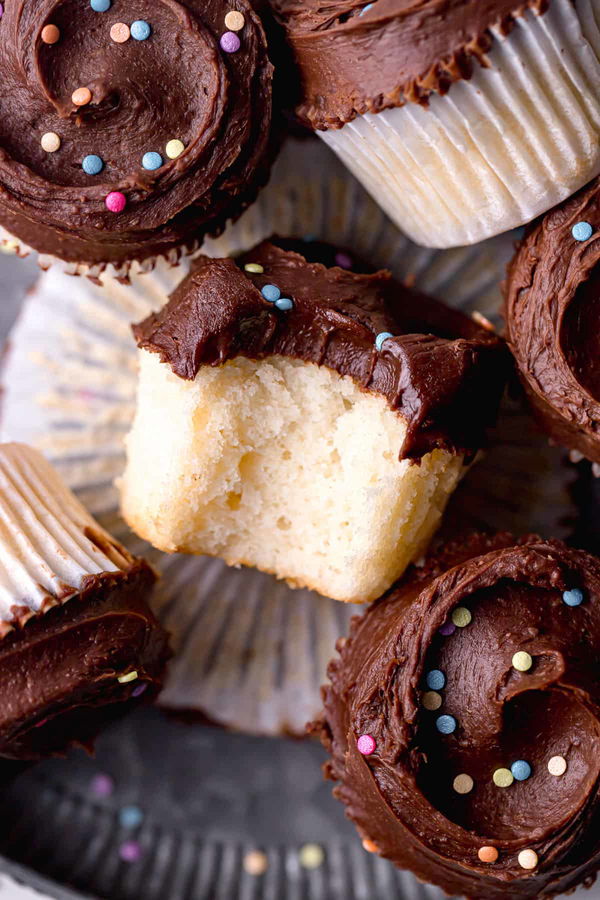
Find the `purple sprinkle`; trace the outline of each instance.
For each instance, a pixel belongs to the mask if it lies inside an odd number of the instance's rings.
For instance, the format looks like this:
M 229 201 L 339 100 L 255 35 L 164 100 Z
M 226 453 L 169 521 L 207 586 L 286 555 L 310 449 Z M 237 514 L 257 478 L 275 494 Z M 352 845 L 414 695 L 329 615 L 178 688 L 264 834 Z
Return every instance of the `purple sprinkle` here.
M 92 793 L 99 797 L 108 797 L 114 792 L 114 782 L 112 778 L 105 774 L 99 774 L 94 776 L 90 785 Z
M 142 849 L 140 844 L 136 841 L 127 841 L 122 844 L 119 849 L 119 855 L 122 860 L 130 863 L 138 861 L 142 855 Z
M 346 253 L 342 252 L 338 252 L 335 256 L 335 261 L 336 265 L 342 268 L 347 269 L 352 268 L 353 262 L 352 258 Z
M 239 37 L 233 32 L 228 31 L 223 34 L 220 40 L 220 45 L 223 51 L 229 53 L 235 53 L 240 49 L 241 43 Z
M 448 621 L 438 629 L 440 634 L 444 636 L 449 636 L 453 634 L 456 630 L 456 626 L 450 621 Z
M 147 689 L 148 686 L 146 683 L 139 685 L 132 691 L 132 697 L 138 697 L 142 695 Z

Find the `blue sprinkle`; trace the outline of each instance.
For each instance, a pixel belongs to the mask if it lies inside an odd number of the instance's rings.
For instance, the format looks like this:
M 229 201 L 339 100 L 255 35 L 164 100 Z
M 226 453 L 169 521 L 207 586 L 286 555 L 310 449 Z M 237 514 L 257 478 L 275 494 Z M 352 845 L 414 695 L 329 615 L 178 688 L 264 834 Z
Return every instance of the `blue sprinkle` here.
M 363 8 L 359 14 L 359 18 L 361 16 L 373 7 L 374 3 L 369 3 Z
M 151 35 L 151 27 L 148 22 L 141 20 L 137 20 L 132 23 L 130 30 L 131 37 L 139 41 L 144 41 Z
M 276 286 L 271 284 L 267 284 L 262 288 L 261 293 L 264 299 L 269 302 L 274 303 L 280 299 L 281 295 L 280 289 Z
M 142 823 L 144 816 L 142 811 L 136 806 L 124 806 L 119 813 L 119 820 L 120 824 L 123 828 L 132 829 L 137 827 Z
M 276 308 L 282 311 L 290 311 L 293 307 L 293 301 L 288 298 L 279 298 L 275 303 Z
M 572 235 L 575 240 L 582 242 L 589 240 L 593 233 L 593 228 L 589 222 L 582 221 L 575 224 L 572 229 Z
M 383 332 L 378 334 L 375 340 L 375 345 L 377 350 L 381 351 L 384 342 L 388 339 L 394 337 L 394 335 L 388 332 Z
M 518 781 L 526 781 L 531 775 L 532 770 L 529 763 L 523 760 L 518 760 L 511 765 L 510 770 L 514 778 Z
M 563 601 L 567 606 L 572 607 L 576 607 L 582 604 L 584 597 L 582 591 L 576 588 L 570 590 L 564 591 L 562 597 Z
M 446 681 L 444 673 L 440 670 L 431 670 L 426 677 L 426 681 L 427 687 L 431 690 L 437 691 L 441 690 L 445 687 Z
M 84 157 L 82 161 L 82 167 L 85 173 L 92 176 L 97 175 L 104 169 L 104 163 L 102 158 L 95 154 L 91 154 Z
M 144 169 L 152 171 L 159 169 L 163 164 L 163 160 L 160 154 L 156 152 L 146 152 L 143 156 L 142 161 L 142 165 Z
M 112 0 L 90 0 L 90 5 L 93 11 L 98 12 L 106 12 L 110 9 Z
M 443 734 L 452 734 L 456 730 L 457 724 L 456 719 L 450 715 L 441 715 L 436 721 L 436 726 L 438 731 Z

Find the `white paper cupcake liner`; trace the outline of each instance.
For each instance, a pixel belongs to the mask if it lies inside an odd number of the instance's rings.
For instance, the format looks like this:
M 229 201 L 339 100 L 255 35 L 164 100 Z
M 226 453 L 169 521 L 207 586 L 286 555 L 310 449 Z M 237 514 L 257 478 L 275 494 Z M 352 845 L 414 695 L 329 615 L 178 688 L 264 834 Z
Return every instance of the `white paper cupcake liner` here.
M 364 114 L 338 130 L 319 132 L 399 227 L 420 245 L 442 248 L 474 243 L 526 223 L 571 195 L 600 172 L 600 0 L 553 0 L 548 11 L 541 16 L 530 10 L 518 18 L 508 37 L 494 28 L 494 43 L 488 55 L 490 68 L 476 67 L 471 80 L 456 82 L 446 96 L 433 96 L 427 109 L 412 103 L 376 114 Z
M 220 560 L 165 555 L 144 546 L 119 519 L 115 481 L 124 468 L 123 440 L 135 409 L 136 353 L 129 326 L 160 306 L 186 270 L 186 261 L 175 269 L 160 261 L 152 272 L 133 276 L 130 287 L 109 276 L 102 286 L 83 278 L 73 279 L 54 267 L 42 275 L 26 302 L 12 334 L 3 374 L 4 393 L 0 437 L 31 442 L 43 450 L 89 509 L 134 554 L 145 553 L 163 572 L 154 603 L 163 624 L 173 633 L 176 653 L 162 698 L 165 707 L 196 711 L 228 727 L 261 734 L 303 733 L 305 723 L 320 711 L 319 689 L 337 638 L 345 633 L 356 607 L 324 599 L 307 591 L 294 591 L 266 575 L 247 569 L 228 569 Z M 413 277 L 419 287 L 461 308 L 496 320 L 500 302 L 499 285 L 513 242 L 507 235 L 475 248 L 438 252 L 415 247 L 395 229 L 372 200 L 320 141 L 289 142 L 279 160 L 271 183 L 253 207 L 219 239 L 206 244 L 211 255 L 224 255 L 250 246 L 270 234 L 312 236 L 342 245 L 381 266 L 387 263 L 397 277 Z M 451 502 L 446 528 L 491 526 L 521 533 L 535 529 L 546 535 L 566 536 L 565 515 L 574 515 L 560 451 L 550 448 L 518 405 L 508 403 L 488 455 L 474 467 Z

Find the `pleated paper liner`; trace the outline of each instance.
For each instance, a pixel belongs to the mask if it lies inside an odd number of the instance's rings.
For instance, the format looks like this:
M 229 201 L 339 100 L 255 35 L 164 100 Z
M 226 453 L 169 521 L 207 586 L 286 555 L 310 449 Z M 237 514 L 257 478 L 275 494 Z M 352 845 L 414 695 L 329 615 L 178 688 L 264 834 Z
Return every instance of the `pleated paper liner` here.
M 163 572 L 155 603 L 162 622 L 173 632 L 176 654 L 161 701 L 168 708 L 196 711 L 225 726 L 257 734 L 303 733 L 305 723 L 319 711 L 319 690 L 337 638 L 346 632 L 349 619 L 358 610 L 305 591 L 293 591 L 269 576 L 247 569 L 229 569 L 219 560 L 163 555 L 150 549 L 129 532 L 119 518 L 115 482 L 124 466 L 123 441 L 133 414 L 136 383 L 136 356 L 129 326 L 160 306 L 188 268 L 186 259 L 175 268 L 160 260 L 152 272 L 133 275 L 129 285 L 106 275 L 101 286 L 86 278 L 73 278 L 54 266 L 42 275 L 27 300 L 12 335 L 5 365 L 1 437 L 31 442 L 44 451 L 95 516 L 135 553 L 145 553 Z M 210 255 L 225 255 L 250 246 L 272 233 L 327 239 L 354 252 L 456 306 L 496 321 L 500 303 L 499 284 L 514 240 L 509 235 L 472 248 L 440 252 L 417 248 L 405 239 L 320 141 L 290 141 L 278 162 L 271 183 L 253 207 L 219 239 L 205 246 Z M 446 528 L 492 526 L 520 533 L 535 530 L 547 535 L 566 536 L 565 516 L 574 515 L 560 451 L 550 448 L 518 404 L 507 401 L 489 453 L 473 469 L 451 503 Z

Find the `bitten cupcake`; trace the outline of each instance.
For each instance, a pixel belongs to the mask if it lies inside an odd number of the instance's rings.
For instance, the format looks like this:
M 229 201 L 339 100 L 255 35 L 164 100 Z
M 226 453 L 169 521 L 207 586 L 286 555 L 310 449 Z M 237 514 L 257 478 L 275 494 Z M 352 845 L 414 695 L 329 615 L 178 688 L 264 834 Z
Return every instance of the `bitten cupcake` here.
M 326 5 L 312 0 L 269 0 L 285 30 L 296 63 L 300 85 L 296 113 L 329 144 L 401 229 L 423 246 L 448 247 L 472 243 L 530 221 L 580 188 L 600 171 L 600 2 L 596 0 L 403 0 L 333 0 Z
M 598 364 L 598 337 L 600 330 L 600 183 L 596 180 L 569 201 L 551 212 L 525 235 L 509 267 L 505 288 L 505 315 L 508 340 L 534 414 L 540 424 L 556 442 L 600 464 L 600 368 Z
M 1 444 L 0 453 L 0 756 L 18 759 L 34 759 L 62 752 L 72 743 L 89 744 L 102 725 L 124 709 L 132 698 L 150 698 L 158 692 L 168 654 L 167 637 L 147 606 L 146 599 L 156 578 L 145 561 L 134 558 L 96 523 L 39 453 L 23 444 Z
M 476 536 L 427 563 L 354 622 L 348 640 L 339 642 L 340 656 L 329 668 L 331 685 L 324 689 L 324 718 L 313 726 L 332 755 L 325 774 L 339 782 L 334 791 L 357 826 L 366 850 L 378 853 L 451 894 L 482 900 L 554 897 L 592 879 L 600 864 L 600 688 L 597 661 L 600 650 L 600 561 L 557 541 L 531 537 L 517 542 L 508 535 L 491 538 Z
M 134 530 L 161 550 L 221 556 L 229 565 L 249 564 L 284 579 L 293 587 L 309 587 L 336 600 L 363 602 L 377 598 L 425 548 L 438 525 L 447 500 L 481 444 L 485 426 L 494 419 L 505 376 L 504 348 L 497 337 L 461 314 L 394 281 L 387 271 L 365 274 L 309 262 L 299 253 L 265 242 L 237 260 L 200 258 L 193 272 L 177 287 L 166 307 L 135 327 L 140 369 L 136 416 L 127 441 L 127 464 L 121 487 L 123 515 Z
M 217 234 L 229 219 L 237 217 L 254 198 L 268 173 L 272 70 L 261 23 L 247 0 L 169 2 L 105 0 L 17 0 L 4 4 L 0 22 L 0 58 L 4 85 L 0 99 L 0 224 L 10 234 L 14 247 L 24 244 L 50 256 L 77 263 L 123 266 L 127 262 L 176 252 L 180 245 L 195 247 L 204 234 Z

